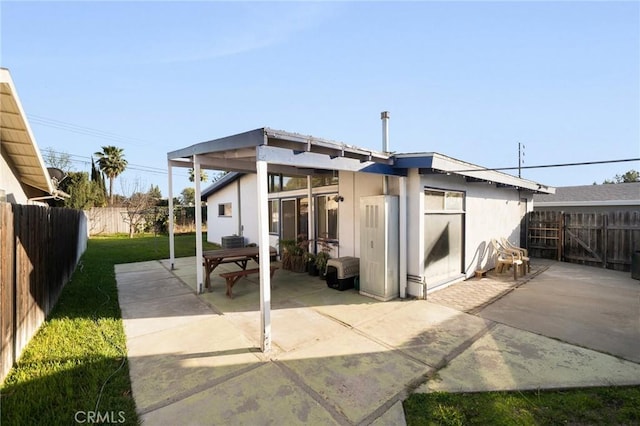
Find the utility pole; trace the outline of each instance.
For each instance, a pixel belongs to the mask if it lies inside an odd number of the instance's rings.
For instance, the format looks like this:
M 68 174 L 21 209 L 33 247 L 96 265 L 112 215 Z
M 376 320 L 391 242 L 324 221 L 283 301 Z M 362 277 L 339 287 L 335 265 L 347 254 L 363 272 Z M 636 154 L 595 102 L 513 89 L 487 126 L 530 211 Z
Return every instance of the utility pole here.
M 518 143 L 518 177 L 521 178 L 521 168 L 524 161 L 523 157 L 525 156 L 524 152 L 525 146 L 519 142 Z

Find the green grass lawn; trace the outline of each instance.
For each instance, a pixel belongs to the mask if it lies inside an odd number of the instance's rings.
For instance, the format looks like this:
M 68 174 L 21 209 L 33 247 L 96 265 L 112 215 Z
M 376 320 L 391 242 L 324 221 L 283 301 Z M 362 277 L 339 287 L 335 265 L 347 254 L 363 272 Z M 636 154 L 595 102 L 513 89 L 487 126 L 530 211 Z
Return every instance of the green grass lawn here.
M 126 356 L 126 342 L 117 295 L 114 265 L 119 264 L 169 258 L 168 236 L 144 236 L 131 239 L 126 236 L 92 238 L 71 280 L 65 287 L 56 306 L 24 351 L 2 386 L 0 398 L 0 425 L 54 425 L 87 423 L 92 412 L 102 416 L 103 423 L 134 424 L 139 423 L 135 410 Z M 175 244 L 176 257 L 195 256 L 195 234 L 176 235 Z M 218 247 L 205 242 L 204 250 Z
M 408 426 L 427 425 L 564 425 L 640 425 L 640 387 L 634 387 L 607 387 L 549 391 L 503 392 L 470 393 L 454 394 L 447 393 L 415 394 L 409 397 L 404 403 L 406 418 Z

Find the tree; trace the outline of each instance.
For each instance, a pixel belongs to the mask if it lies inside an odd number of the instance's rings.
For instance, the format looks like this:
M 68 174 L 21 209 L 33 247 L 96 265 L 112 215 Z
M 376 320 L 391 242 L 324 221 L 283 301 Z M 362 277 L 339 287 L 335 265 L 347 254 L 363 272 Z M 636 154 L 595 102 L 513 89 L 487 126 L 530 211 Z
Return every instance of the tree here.
M 126 183 L 122 182 L 122 191 L 125 195 L 125 199 L 123 205 L 126 209 L 124 220 L 129 224 L 129 237 L 132 238 L 136 231 L 142 231 L 146 221 L 148 210 L 154 207 L 156 201 L 151 197 L 152 191 L 144 192 L 139 191 L 142 185 L 137 179 L 132 186 L 127 186 Z
M 156 201 L 156 206 L 160 200 L 162 199 L 162 195 L 160 190 L 158 186 L 156 185 L 151 185 L 150 189 L 149 189 L 148 193 L 151 198 L 152 199 Z
M 104 179 L 104 175 L 99 170 L 94 161 L 92 155 L 91 160 L 92 158 L 91 180 L 102 193 L 102 197 L 104 201 L 102 205 L 106 204 L 107 193 L 106 192 L 106 187 Z
M 86 172 L 68 172 L 67 177 L 60 183 L 60 189 L 71 196 L 67 199 L 59 201 L 55 205 L 69 208 L 85 210 L 95 207 L 101 207 L 106 204 L 106 200 L 103 188 L 101 188 L 98 182 L 88 180 L 90 175 Z
M 183 205 L 187 206 L 194 205 L 195 203 L 195 189 L 191 187 L 186 187 L 181 193 L 181 201 Z
M 70 154 L 63 152 L 59 152 L 55 151 L 52 147 L 48 147 L 42 150 L 43 160 L 48 167 L 57 168 L 66 173 L 72 170 L 72 162 Z
M 622 175 L 615 175 L 614 180 L 606 179 L 602 184 L 612 184 L 621 183 L 640 182 L 640 173 L 633 169 L 628 171 Z
M 128 163 L 123 154 L 123 149 L 113 146 L 102 146 L 103 151 L 94 153 L 98 158 L 98 165 L 101 171 L 108 177 L 110 182 L 109 189 L 109 195 L 110 205 L 113 205 L 113 180 L 125 170 Z
M 206 171 L 205 171 L 201 169 L 200 172 L 200 180 L 201 182 L 205 182 L 208 178 Z M 194 182 L 194 169 L 190 168 L 192 169 L 189 169 L 189 178 L 190 182 Z
M 211 181 L 213 182 L 216 182 L 230 172 L 226 171 L 219 171 L 213 174 Z

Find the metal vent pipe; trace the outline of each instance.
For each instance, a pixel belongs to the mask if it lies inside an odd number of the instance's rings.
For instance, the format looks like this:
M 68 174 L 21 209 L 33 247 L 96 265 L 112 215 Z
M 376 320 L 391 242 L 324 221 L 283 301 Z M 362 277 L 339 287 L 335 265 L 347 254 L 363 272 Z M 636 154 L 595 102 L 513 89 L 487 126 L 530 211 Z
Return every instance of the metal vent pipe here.
M 381 112 L 382 128 L 382 151 L 386 153 L 390 152 L 389 149 L 389 119 L 390 115 L 388 111 Z M 385 175 L 383 178 L 383 187 L 382 189 L 383 195 L 388 195 L 389 189 L 389 177 Z
M 389 120 L 390 116 L 388 111 L 381 112 L 382 128 L 382 149 L 384 153 L 389 152 Z

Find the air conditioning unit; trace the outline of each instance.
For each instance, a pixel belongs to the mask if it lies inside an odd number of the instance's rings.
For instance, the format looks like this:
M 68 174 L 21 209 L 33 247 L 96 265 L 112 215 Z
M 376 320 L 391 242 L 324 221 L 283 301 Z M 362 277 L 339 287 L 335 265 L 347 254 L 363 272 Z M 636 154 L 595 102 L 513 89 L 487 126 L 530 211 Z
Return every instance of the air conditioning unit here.
M 245 246 L 244 240 L 244 236 L 239 236 L 233 235 L 235 236 L 223 236 L 221 239 L 221 244 L 223 249 L 237 248 L 241 248 Z

